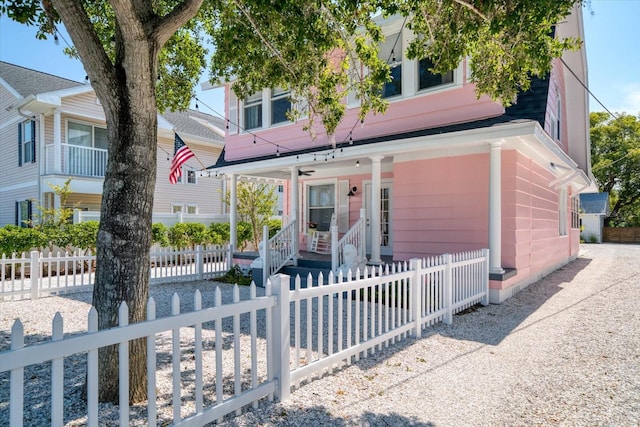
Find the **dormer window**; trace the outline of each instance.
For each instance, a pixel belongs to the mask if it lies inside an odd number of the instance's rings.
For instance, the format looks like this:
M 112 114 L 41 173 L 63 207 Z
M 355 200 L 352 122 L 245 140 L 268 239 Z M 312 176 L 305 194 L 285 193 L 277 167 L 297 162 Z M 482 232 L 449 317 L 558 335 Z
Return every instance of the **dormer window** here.
M 454 78 L 452 69 L 444 74 L 436 74 L 431 71 L 435 64 L 428 58 L 423 58 L 418 63 L 418 90 L 426 89 L 446 84 L 453 83 Z
M 262 92 L 257 92 L 252 95 L 246 98 L 244 102 L 244 128 L 248 130 L 251 129 L 262 128 Z
M 384 61 L 387 62 L 391 70 L 391 81 L 384 83 L 382 91 L 382 97 L 385 98 L 400 95 L 402 95 L 402 58 L 403 54 L 402 33 L 398 31 L 398 33 L 388 35 L 385 40 L 381 45 L 379 51 L 379 58 Z
M 289 121 L 287 114 L 291 109 L 290 91 L 280 88 L 274 88 L 271 92 L 271 125 Z

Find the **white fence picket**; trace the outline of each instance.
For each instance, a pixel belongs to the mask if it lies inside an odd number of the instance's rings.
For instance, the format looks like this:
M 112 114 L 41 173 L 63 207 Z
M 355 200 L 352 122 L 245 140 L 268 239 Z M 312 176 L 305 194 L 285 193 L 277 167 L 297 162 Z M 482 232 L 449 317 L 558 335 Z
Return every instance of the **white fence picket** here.
M 237 284 L 233 289 L 233 303 L 222 305 L 220 287 L 215 290 L 213 308 L 203 309 L 200 291 L 194 295 L 194 311 L 180 314 L 180 300 L 176 293 L 172 299 L 170 317 L 156 319 L 154 299 L 147 302 L 147 321 L 128 325 L 128 308 L 124 302 L 119 308 L 119 327 L 98 331 L 97 312 L 91 307 L 88 319 L 88 333 L 64 338 L 62 317 L 57 313 L 52 322 L 52 341 L 24 347 L 24 331 L 19 318 L 13 324 L 10 350 L 0 352 L 0 372 L 10 371 L 9 421 L 11 426 L 22 426 L 24 406 L 24 367 L 51 362 L 51 425 L 63 425 L 64 357 L 87 352 L 87 425 L 99 425 L 98 386 L 98 350 L 106 346 L 119 345 L 119 425 L 129 425 L 129 341 L 143 338 L 147 339 L 148 402 L 147 421 L 150 426 L 158 423 L 158 409 L 156 399 L 157 333 L 169 333 L 171 338 L 172 413 L 174 425 L 201 425 L 218 420 L 229 412 L 239 414 L 242 407 L 248 405 L 256 406 L 258 400 L 267 397 L 288 398 L 291 388 L 344 364 L 368 355 L 411 334 L 419 338 L 422 328 L 438 321 L 451 321 L 453 313 L 476 303 L 486 303 L 488 296 L 488 250 L 436 257 L 397 264 L 385 268 L 357 271 L 355 278 L 329 275 L 326 284 L 322 275 L 314 286 L 311 276 L 307 278 L 307 288 L 301 288 L 300 278 L 296 276 L 294 290 L 289 289 L 289 276 L 277 275 L 267 280 L 264 297 L 256 297 L 256 284 L 251 284 L 249 300 L 241 301 Z M 215 332 L 213 350 L 215 355 L 215 400 L 205 407 L 205 379 L 203 372 L 204 353 L 202 325 L 211 321 Z M 181 341 L 181 328 L 193 330 L 194 375 L 193 386 L 182 380 L 181 358 L 183 351 Z M 257 341 L 257 312 L 264 309 L 266 324 L 266 375 L 259 381 Z M 194 389 L 195 414 L 182 414 L 182 389 Z M 223 350 L 223 319 L 231 319 L 233 344 L 228 353 Z M 250 349 L 241 348 L 241 318 L 249 318 Z M 223 357 L 233 358 L 233 373 L 226 373 L 223 369 Z M 225 400 L 225 373 L 233 383 L 232 391 Z M 247 369 L 252 372 L 244 385 L 242 375 Z M 248 356 L 251 367 L 242 364 Z M 189 354 L 192 348 L 185 348 L 184 353 Z

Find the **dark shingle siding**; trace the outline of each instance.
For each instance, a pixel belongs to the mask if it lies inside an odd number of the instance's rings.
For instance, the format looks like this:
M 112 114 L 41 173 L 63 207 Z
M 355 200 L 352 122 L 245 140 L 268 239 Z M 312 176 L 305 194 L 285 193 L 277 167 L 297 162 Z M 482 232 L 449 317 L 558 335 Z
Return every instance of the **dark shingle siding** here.
M 83 86 L 83 83 L 77 82 L 19 66 L 5 62 L 0 61 L 0 77 L 4 80 L 23 97 L 36 94 L 72 88 L 74 87 Z
M 549 93 L 549 74 L 543 79 L 534 76 L 531 81 L 531 86 L 529 90 L 518 95 L 516 103 L 505 109 L 505 113 L 513 118 L 537 120 L 544 129 L 548 95 Z

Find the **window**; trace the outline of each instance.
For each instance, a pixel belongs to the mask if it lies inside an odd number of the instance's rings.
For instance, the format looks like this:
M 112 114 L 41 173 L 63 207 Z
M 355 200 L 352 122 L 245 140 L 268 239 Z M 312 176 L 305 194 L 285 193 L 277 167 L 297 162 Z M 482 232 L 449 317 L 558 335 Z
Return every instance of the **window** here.
M 262 92 L 257 92 L 252 95 L 246 98 L 244 102 L 244 129 L 253 129 L 257 128 L 262 127 Z
M 183 211 L 183 204 L 179 203 L 181 204 L 173 204 L 171 205 L 171 209 L 172 213 L 182 213 Z
M 572 208 L 571 212 L 572 216 L 571 223 L 571 228 L 574 229 L 579 229 L 580 227 L 580 201 L 579 196 L 574 196 L 572 199 Z
M 310 185 L 308 188 L 308 225 L 315 224 L 317 231 L 329 231 L 332 216 L 335 210 L 335 184 L 324 184 L 322 185 Z
M 106 171 L 108 137 L 106 128 L 95 127 L 93 125 L 74 122 L 68 122 L 67 129 L 67 141 L 69 145 L 67 157 L 68 159 L 67 169 L 69 173 L 78 175 L 93 176 L 104 176 Z
M 271 93 L 271 125 L 284 122 L 286 122 L 289 120 L 287 114 L 291 109 L 290 91 L 280 88 L 274 88 Z
M 453 69 L 443 74 L 436 74 L 430 71 L 434 65 L 433 61 L 428 58 L 423 58 L 418 63 L 418 89 L 421 90 L 430 88 L 450 83 L 453 83 Z
M 382 91 L 382 97 L 385 98 L 403 94 L 402 93 L 402 60 L 403 50 L 401 32 L 387 36 L 384 43 L 380 46 L 379 53 L 379 58 L 388 63 L 391 69 L 391 81 L 384 83 Z
M 561 98 L 560 94 L 558 90 L 556 90 L 556 108 L 555 127 L 555 131 L 553 135 L 555 139 L 555 140 L 560 141 L 561 137 L 561 125 L 562 107 Z
M 196 170 L 187 170 L 186 173 L 186 180 L 187 184 L 197 184 Z
M 19 124 L 18 132 L 19 148 L 19 167 L 26 163 L 34 163 L 36 160 L 35 128 L 35 121 L 29 120 Z
M 197 205 L 189 204 L 188 204 L 186 208 L 186 213 L 189 214 L 196 214 L 198 213 L 198 209 Z
M 562 236 L 567 235 L 567 192 L 566 188 L 562 188 L 559 193 L 559 202 L 558 200 L 559 208 L 559 235 Z
M 32 202 L 29 200 L 23 200 L 25 201 L 16 202 L 16 218 L 15 225 L 19 226 L 24 228 L 31 227 L 32 213 Z
M 279 193 L 283 193 L 284 191 L 284 186 L 282 185 L 278 185 L 277 188 L 277 192 Z

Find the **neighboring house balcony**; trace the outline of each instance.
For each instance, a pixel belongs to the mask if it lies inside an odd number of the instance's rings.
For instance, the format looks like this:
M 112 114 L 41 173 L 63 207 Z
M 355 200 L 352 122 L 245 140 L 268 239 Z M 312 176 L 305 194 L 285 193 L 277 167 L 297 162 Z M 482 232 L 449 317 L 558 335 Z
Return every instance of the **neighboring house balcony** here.
M 98 148 L 87 147 L 63 143 L 58 146 L 54 144 L 47 144 L 45 150 L 45 175 L 49 175 L 53 174 L 95 178 L 104 178 L 106 170 L 107 158 L 107 150 Z

